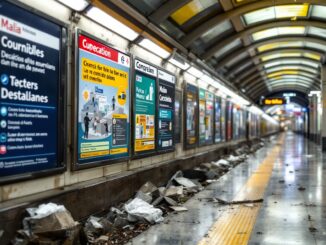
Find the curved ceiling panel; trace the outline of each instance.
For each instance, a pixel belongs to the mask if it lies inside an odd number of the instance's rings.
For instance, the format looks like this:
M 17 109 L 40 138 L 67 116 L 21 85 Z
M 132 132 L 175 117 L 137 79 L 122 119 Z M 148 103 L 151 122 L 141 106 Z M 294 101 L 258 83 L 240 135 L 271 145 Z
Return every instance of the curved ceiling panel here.
M 240 89 L 256 92 L 253 97 L 268 93 L 276 89 L 286 89 L 297 87 L 302 92 L 320 88 L 321 63 L 325 63 L 326 37 L 326 0 L 262 0 L 258 1 L 248 0 L 182 0 L 178 1 L 172 0 L 157 0 L 153 1 L 145 0 L 134 1 L 130 0 L 122 0 L 130 4 L 149 19 L 154 22 L 191 52 L 203 60 L 220 74 L 231 81 Z M 105 2 L 109 0 L 94 0 Z

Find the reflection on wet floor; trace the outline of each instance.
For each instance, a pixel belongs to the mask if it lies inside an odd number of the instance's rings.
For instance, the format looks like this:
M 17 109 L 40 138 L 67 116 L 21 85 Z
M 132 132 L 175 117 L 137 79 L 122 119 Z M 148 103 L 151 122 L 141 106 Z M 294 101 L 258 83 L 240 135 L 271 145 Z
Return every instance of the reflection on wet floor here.
M 266 190 L 264 204 L 257 219 L 254 231 L 252 233 L 250 244 L 326 244 L 326 213 L 325 184 L 322 179 L 326 177 L 323 167 L 323 155 L 320 150 L 320 147 L 301 136 L 296 135 L 291 133 L 287 133 L 284 146 L 279 159 L 275 165 L 268 189 Z
M 290 133 L 286 133 L 284 144 L 280 153 L 280 157 L 276 160 L 270 182 L 266 190 L 263 204 L 258 216 L 249 244 L 326 244 L 326 208 L 324 195 L 325 191 L 323 180 L 325 176 L 323 169 L 323 156 L 318 146 L 301 136 Z M 201 198 L 218 197 L 224 200 L 232 200 L 241 189 L 272 148 L 274 144 L 269 144 L 264 148 L 259 150 L 256 154 L 221 178 L 218 182 L 212 184 L 185 204 L 189 211 L 182 213 L 170 214 L 165 220 L 163 224 L 155 225 L 128 244 L 182 244 L 186 245 L 197 244 L 205 235 L 222 214 L 231 208 L 230 206 L 221 206 L 215 203 L 206 201 Z

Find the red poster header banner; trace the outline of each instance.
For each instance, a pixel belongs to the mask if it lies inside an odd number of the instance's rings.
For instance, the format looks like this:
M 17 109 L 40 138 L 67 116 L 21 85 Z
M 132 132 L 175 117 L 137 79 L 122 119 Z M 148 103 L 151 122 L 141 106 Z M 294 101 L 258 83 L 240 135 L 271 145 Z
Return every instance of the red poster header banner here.
M 83 50 L 87 51 L 91 53 L 116 62 L 118 62 L 118 54 L 119 52 L 109 47 L 104 45 L 101 43 L 82 35 L 79 35 L 79 48 Z

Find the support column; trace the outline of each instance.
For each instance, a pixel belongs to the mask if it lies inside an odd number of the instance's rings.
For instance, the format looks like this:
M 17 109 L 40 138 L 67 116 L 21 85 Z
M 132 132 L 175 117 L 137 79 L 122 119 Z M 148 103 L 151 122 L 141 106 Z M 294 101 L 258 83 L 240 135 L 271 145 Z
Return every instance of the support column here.
M 321 122 L 321 137 L 322 151 L 326 152 L 326 65 L 322 65 L 321 70 L 322 87 L 321 96 L 322 113 Z

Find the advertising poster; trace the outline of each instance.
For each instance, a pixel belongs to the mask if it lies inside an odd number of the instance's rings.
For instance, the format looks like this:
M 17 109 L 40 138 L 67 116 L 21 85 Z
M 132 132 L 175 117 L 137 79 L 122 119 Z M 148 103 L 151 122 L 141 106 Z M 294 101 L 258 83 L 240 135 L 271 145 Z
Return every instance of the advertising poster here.
M 215 97 L 215 143 L 217 143 L 221 142 L 221 101 L 220 97 L 216 96 Z
M 136 154 L 155 150 L 155 129 L 156 99 L 156 86 L 157 68 L 154 67 L 139 60 L 135 60 L 135 70 L 134 93 L 134 123 L 135 121 L 134 130 L 134 151 Z
M 162 151 L 170 150 L 174 149 L 174 141 L 173 137 L 174 131 L 174 115 L 175 93 L 175 85 L 176 77 L 162 70 L 158 70 L 159 87 L 158 90 L 158 103 L 159 107 L 158 116 L 158 136 L 157 134 L 158 141 L 157 150 Z
M 239 139 L 240 133 L 240 111 L 237 105 L 234 105 L 233 110 L 233 139 L 235 140 Z
M 205 141 L 206 145 L 213 144 L 214 124 L 214 94 L 210 93 L 211 92 L 206 91 L 205 97 L 206 97 L 205 124 Z
M 206 143 L 206 90 L 200 88 L 199 91 L 199 145 L 205 145 Z
M 78 85 L 78 131 L 77 135 L 78 139 L 78 163 L 81 164 L 128 157 L 129 153 L 128 149 L 130 120 L 129 115 L 129 85 L 130 57 L 114 49 L 83 34 L 78 33 Z
M 59 112 L 60 64 L 62 28 L 56 24 L 5 1 L 1 1 L 0 16 L 0 43 L 1 47 L 0 92 L 1 97 L 0 102 L 0 177 L 52 169 L 59 167 L 61 159 L 58 148 L 59 142 L 58 134 L 59 120 Z
M 198 99 L 198 89 L 197 87 L 190 84 L 186 84 L 185 91 L 185 123 L 185 148 L 187 149 L 195 147 L 197 143 L 198 127 L 198 107 L 197 103 Z
M 174 118 L 174 136 L 175 143 L 180 143 L 181 141 L 181 118 L 182 114 L 181 110 L 182 104 L 182 92 L 178 90 L 176 90 L 175 93 L 175 101 Z
M 232 103 L 229 101 L 228 100 L 226 104 L 227 112 L 226 118 L 227 116 L 226 125 L 226 130 L 227 134 L 226 139 L 229 140 L 227 141 L 232 140 L 232 121 L 233 107 Z
M 223 143 L 226 139 L 226 101 L 223 99 L 221 99 L 221 140 Z

